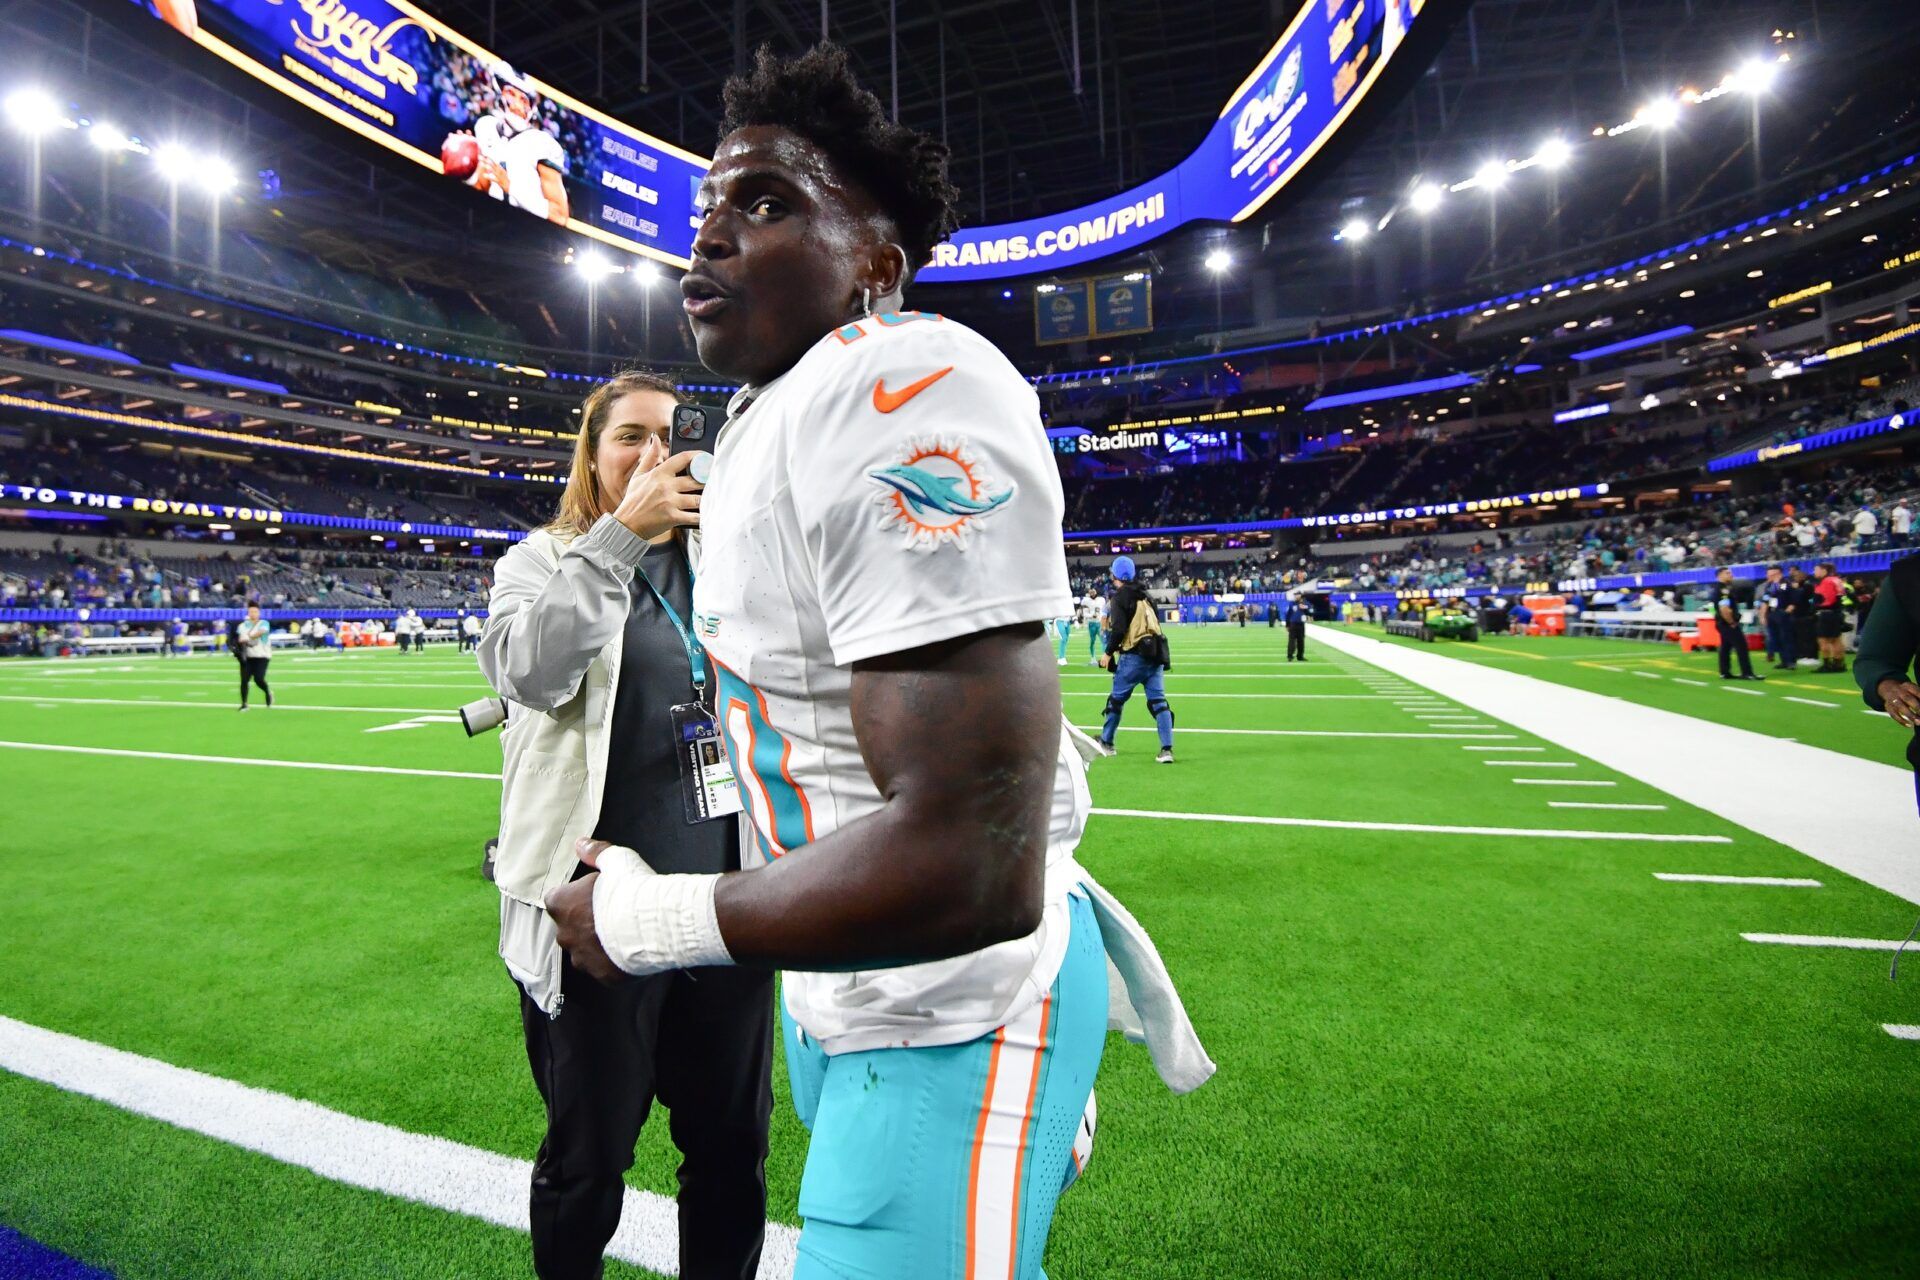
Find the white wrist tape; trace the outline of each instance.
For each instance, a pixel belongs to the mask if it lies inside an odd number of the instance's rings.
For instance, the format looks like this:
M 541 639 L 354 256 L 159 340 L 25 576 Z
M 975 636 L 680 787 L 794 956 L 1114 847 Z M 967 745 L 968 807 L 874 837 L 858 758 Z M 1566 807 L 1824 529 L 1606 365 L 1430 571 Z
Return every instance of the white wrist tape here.
M 594 887 L 593 904 L 596 932 L 610 959 L 622 970 L 636 977 L 683 968 L 733 964 L 718 927 L 714 900 L 719 876 L 710 874 L 657 874 L 633 850 L 615 845 L 598 854 L 599 877 Z

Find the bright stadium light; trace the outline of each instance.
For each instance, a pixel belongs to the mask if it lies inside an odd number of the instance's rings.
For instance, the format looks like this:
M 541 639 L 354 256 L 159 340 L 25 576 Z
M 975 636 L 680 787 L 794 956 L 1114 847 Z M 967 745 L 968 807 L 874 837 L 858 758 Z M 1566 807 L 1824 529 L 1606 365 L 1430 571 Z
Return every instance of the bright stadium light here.
M 1504 163 L 1497 161 L 1488 161 L 1475 171 L 1474 183 L 1489 192 L 1496 191 L 1505 185 L 1510 172 Z
M 594 252 L 588 252 L 575 259 L 574 266 L 591 283 L 596 283 L 614 273 L 617 268 L 603 256 Z
M 1677 125 L 1680 117 L 1680 104 L 1672 98 L 1662 98 L 1643 107 L 1636 113 L 1636 119 L 1655 129 L 1664 131 Z
M 1232 266 L 1232 257 L 1225 249 L 1215 249 L 1208 253 L 1204 260 L 1204 266 L 1210 272 L 1219 276 Z
M 1415 212 L 1423 214 L 1432 213 L 1444 200 L 1444 193 L 1438 185 L 1431 183 L 1421 183 L 1411 192 L 1410 203 Z
M 1778 78 L 1780 67 L 1779 62 L 1758 58 L 1753 58 L 1744 63 L 1729 78 L 1732 87 L 1744 93 L 1755 96 L 1763 94 L 1770 90 Z
M 12 125 L 24 133 L 34 136 L 43 135 L 60 126 L 64 117 L 59 106 L 45 91 L 35 88 L 22 88 L 8 95 L 4 104 L 5 114 Z
M 1554 137 L 1543 143 L 1536 152 L 1534 159 L 1540 166 L 1549 170 L 1560 170 L 1570 161 L 1572 154 L 1572 146 L 1562 138 Z
M 153 153 L 154 164 L 163 178 L 170 183 L 178 184 L 193 177 L 197 168 L 196 157 L 186 148 L 177 144 L 169 143 L 160 146 Z
M 103 152 L 127 151 L 133 140 L 114 124 L 103 121 L 94 121 L 88 129 L 88 138 L 93 147 Z
M 1351 244 L 1357 244 L 1367 239 L 1372 231 L 1371 225 L 1363 219 L 1356 218 L 1349 221 L 1342 226 L 1337 238 L 1343 242 Z
M 194 176 L 195 183 L 208 195 L 219 196 L 229 193 L 237 185 L 238 179 L 233 167 L 221 158 L 208 157 L 202 160 Z
M 644 261 L 637 261 L 628 269 L 637 286 L 644 289 L 650 289 L 659 277 L 658 269 L 652 264 Z

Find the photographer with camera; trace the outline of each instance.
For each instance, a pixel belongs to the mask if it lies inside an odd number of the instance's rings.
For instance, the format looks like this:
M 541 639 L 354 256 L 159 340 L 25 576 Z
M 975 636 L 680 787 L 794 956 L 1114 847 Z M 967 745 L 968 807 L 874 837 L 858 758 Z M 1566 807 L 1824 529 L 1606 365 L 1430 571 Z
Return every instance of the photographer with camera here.
M 1163 676 L 1171 664 L 1169 648 L 1154 605 L 1137 579 L 1136 565 L 1129 556 L 1116 557 L 1110 569 L 1115 586 L 1109 602 L 1109 625 L 1105 651 L 1098 664 L 1112 673 L 1112 686 L 1104 711 L 1104 722 L 1097 744 L 1103 756 L 1116 754 L 1115 738 L 1124 706 L 1136 688 L 1145 688 L 1148 710 L 1154 719 L 1160 744 L 1156 763 L 1172 763 L 1174 717 L 1164 691 Z
M 683 1158 L 678 1175 L 682 1277 L 745 1280 L 756 1273 L 765 1221 L 764 1165 L 771 1101 L 772 973 L 733 967 L 676 971 L 604 985 L 568 962 L 543 902 L 549 892 L 589 872 L 575 857 L 576 841 L 587 836 L 635 849 L 659 873 L 719 873 L 740 868 L 737 791 L 712 718 L 713 679 L 693 624 L 687 534 L 699 524 L 700 486 L 690 471 L 698 453 L 669 454 L 668 439 L 680 397 L 670 381 L 630 371 L 595 389 L 584 401 L 572 469 L 556 518 L 500 559 L 477 657 L 490 686 L 514 707 L 503 732 L 503 798 L 494 879 L 502 894 L 501 956 L 519 986 L 527 1055 L 549 1119 L 532 1177 L 531 1224 L 535 1269 L 543 1280 L 599 1276 L 604 1248 L 617 1227 L 636 1138 L 656 1097 L 671 1110 L 671 1135 Z

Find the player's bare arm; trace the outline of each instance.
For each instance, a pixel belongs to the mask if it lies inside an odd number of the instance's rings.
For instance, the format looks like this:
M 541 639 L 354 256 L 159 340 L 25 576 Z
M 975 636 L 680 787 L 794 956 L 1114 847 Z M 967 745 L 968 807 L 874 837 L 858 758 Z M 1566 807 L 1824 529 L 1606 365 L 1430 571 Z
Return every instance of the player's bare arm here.
M 805 858 L 783 859 L 756 871 L 723 876 L 715 891 L 716 918 L 728 952 L 738 964 L 813 970 L 883 967 L 955 956 L 1026 935 L 1038 926 L 1044 906 L 1045 843 L 1060 719 L 1058 681 L 1038 623 L 1002 628 L 865 662 L 856 665 L 852 696 L 855 729 L 868 769 L 887 802 L 882 810 L 810 844 Z M 554 890 L 547 905 L 576 964 L 607 980 L 620 975 L 594 934 L 593 875 Z M 582 852 L 591 863 L 604 846 L 587 846 Z
M 570 206 L 562 175 L 559 170 L 550 165 L 540 164 L 539 171 L 542 191 L 547 203 L 548 220 L 558 225 L 566 225 L 570 215 Z

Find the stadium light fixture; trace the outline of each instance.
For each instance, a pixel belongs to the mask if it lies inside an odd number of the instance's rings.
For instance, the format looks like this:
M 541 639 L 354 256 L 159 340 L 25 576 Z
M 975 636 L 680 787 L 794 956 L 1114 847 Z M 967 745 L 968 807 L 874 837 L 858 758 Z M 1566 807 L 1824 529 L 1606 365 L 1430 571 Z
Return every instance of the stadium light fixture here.
M 206 193 L 216 197 L 229 193 L 237 184 L 238 178 L 231 165 L 216 156 L 202 159 L 194 176 L 196 184 Z
M 170 183 L 178 184 L 193 177 L 196 169 L 196 158 L 188 149 L 177 144 L 162 144 L 152 153 L 155 166 L 163 178 Z
M 1410 203 L 1414 211 L 1421 214 L 1427 214 L 1437 209 L 1444 199 L 1444 193 L 1440 187 L 1432 183 L 1421 183 L 1411 192 Z
M 29 87 L 13 91 L 5 100 L 4 109 L 9 122 L 21 132 L 38 138 L 63 124 L 63 113 L 52 97 L 43 90 Z
M 99 151 L 106 152 L 124 151 L 131 147 L 133 141 L 126 133 L 110 122 L 94 121 L 88 129 L 88 139 L 92 146 Z
M 581 255 L 574 260 L 574 267 L 591 283 L 597 283 L 614 273 L 618 269 L 601 254 L 589 252 Z
M 658 269 L 649 262 L 641 261 L 636 261 L 628 269 L 638 287 L 645 289 L 651 289 L 659 277 Z
M 1556 171 L 1565 167 L 1572 157 L 1572 146 L 1562 138 L 1556 137 L 1549 139 L 1540 146 L 1533 157 L 1535 163 L 1551 171 Z
M 1225 249 L 1214 249 L 1207 254 L 1204 260 L 1204 265 L 1207 270 L 1217 276 L 1227 271 L 1232 266 L 1232 257 Z
M 1509 171 L 1504 162 L 1488 161 L 1475 171 L 1473 180 L 1474 184 L 1490 192 L 1498 191 L 1508 181 Z
M 1363 219 L 1356 218 L 1344 223 L 1336 238 L 1348 244 L 1357 244 L 1366 240 L 1372 232 L 1372 226 Z
M 1678 123 L 1680 116 L 1680 103 L 1673 98 L 1662 98 L 1643 106 L 1636 114 L 1636 119 L 1654 129 L 1664 131 L 1672 128 Z
M 1729 78 L 1730 85 L 1741 92 L 1754 96 L 1768 92 L 1777 80 L 1780 70 L 1779 62 L 1754 57 L 1743 64 Z

